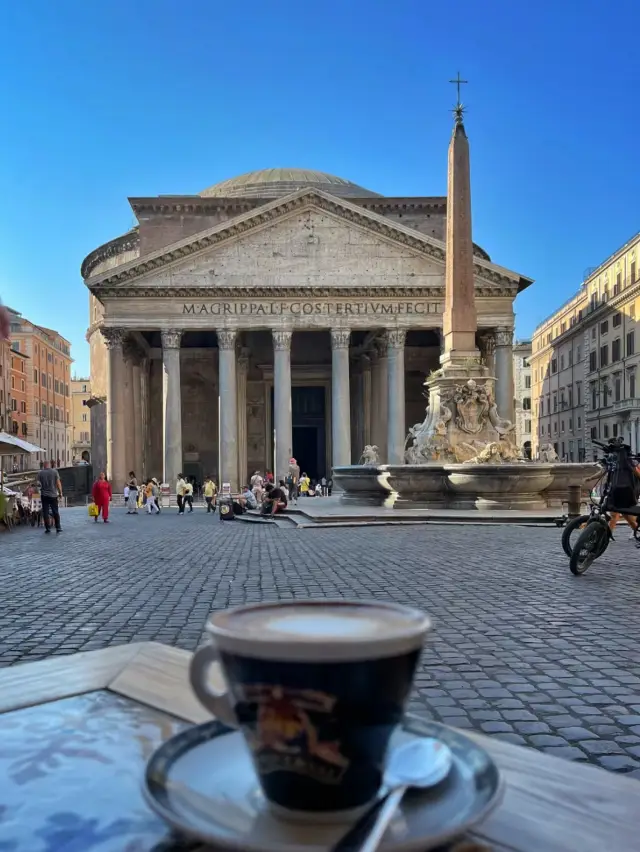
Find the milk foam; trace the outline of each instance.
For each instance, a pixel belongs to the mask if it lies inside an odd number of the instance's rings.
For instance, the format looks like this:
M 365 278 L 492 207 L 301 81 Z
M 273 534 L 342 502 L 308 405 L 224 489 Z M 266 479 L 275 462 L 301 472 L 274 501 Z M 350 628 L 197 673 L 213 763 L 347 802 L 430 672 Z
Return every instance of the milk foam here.
M 244 611 L 216 614 L 213 619 L 216 624 L 234 634 L 259 637 L 267 640 L 280 641 L 294 640 L 311 642 L 326 641 L 355 642 L 410 633 L 422 621 L 416 614 L 413 618 L 411 611 L 403 611 L 381 605 L 360 606 L 354 605 L 312 603 L 286 606 L 266 606 Z

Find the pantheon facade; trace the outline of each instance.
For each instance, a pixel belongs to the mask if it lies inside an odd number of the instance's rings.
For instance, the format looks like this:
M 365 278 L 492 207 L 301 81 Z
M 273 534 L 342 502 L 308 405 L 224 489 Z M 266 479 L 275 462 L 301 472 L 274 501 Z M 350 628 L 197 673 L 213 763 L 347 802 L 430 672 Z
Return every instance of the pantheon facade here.
M 446 197 L 386 197 L 329 174 L 302 169 L 267 169 L 227 180 L 194 195 L 129 198 L 138 226 L 96 249 L 83 261 L 82 274 L 90 293 L 90 326 L 93 456 L 119 489 L 131 468 L 140 476 L 155 476 L 173 486 L 179 471 L 201 480 L 208 474 L 236 489 L 257 469 L 283 475 L 292 454 L 310 477 L 330 476 L 332 467 L 358 462 L 365 444 L 377 445 L 382 462 L 401 463 L 408 427 L 425 419 L 425 380 L 439 365 L 444 294 Z M 473 246 L 479 350 L 497 380 L 497 404 L 503 416 L 513 415 L 513 301 L 532 280 L 494 263 L 482 248 Z

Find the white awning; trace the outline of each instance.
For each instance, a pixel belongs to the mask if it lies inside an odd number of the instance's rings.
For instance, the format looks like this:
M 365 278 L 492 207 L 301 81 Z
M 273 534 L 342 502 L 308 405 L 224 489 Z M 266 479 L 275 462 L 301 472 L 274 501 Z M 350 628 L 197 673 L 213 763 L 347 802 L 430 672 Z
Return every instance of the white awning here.
M 0 455 L 12 455 L 36 453 L 41 452 L 45 452 L 45 450 L 37 446 L 19 438 L 18 436 L 4 432 L 0 432 Z

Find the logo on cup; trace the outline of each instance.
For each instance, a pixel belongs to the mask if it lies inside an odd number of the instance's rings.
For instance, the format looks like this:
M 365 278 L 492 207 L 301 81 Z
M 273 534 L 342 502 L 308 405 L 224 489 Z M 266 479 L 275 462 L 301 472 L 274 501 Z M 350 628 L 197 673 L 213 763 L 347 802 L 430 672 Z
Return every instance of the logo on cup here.
M 238 689 L 240 702 L 237 708 L 239 718 L 255 720 L 253 724 L 249 723 L 250 732 L 249 743 L 260 773 L 265 775 L 279 771 L 287 771 L 313 778 L 323 783 L 338 784 L 351 763 L 341 752 L 339 740 L 331 736 L 331 728 L 336 724 L 332 712 L 337 700 L 334 696 L 322 692 L 259 684 L 253 685 L 242 684 Z

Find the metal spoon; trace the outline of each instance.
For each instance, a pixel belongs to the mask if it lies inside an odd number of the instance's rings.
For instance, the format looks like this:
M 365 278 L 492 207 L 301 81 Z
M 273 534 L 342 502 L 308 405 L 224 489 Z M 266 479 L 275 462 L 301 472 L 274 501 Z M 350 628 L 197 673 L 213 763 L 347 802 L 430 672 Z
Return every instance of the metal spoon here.
M 436 785 L 442 781 L 450 771 L 452 763 L 452 755 L 450 750 L 444 743 L 432 738 L 414 738 L 403 743 L 391 752 L 384 775 L 384 784 L 388 792 L 367 810 L 333 848 L 330 852 L 375 852 L 390 822 L 406 791 L 410 788 L 425 789 Z

